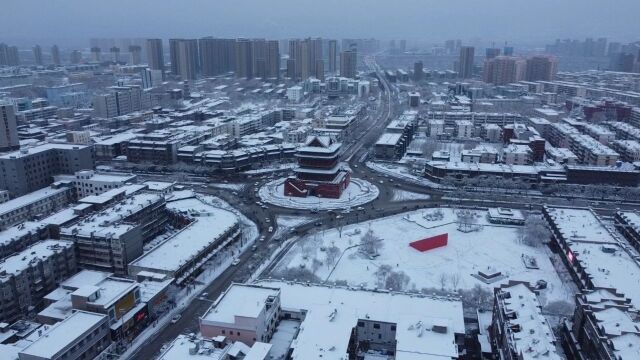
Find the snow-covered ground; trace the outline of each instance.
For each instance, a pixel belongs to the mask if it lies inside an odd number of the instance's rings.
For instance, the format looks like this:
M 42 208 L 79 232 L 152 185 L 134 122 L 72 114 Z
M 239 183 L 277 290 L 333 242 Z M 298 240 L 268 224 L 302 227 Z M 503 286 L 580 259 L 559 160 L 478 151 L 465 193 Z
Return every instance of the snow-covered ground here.
M 259 169 L 257 169 L 245 171 L 242 173 L 249 174 L 257 174 L 270 173 L 276 171 L 291 169 L 295 168 L 298 165 L 295 163 L 286 163 L 284 164 L 275 164 L 272 166 Z
M 422 200 L 426 200 L 430 199 L 430 196 L 425 194 L 416 193 L 404 190 L 397 189 L 393 189 L 393 194 L 392 201 L 403 201 Z
M 347 226 L 342 229 L 342 238 L 338 229 L 333 229 L 299 240 L 283 258 L 273 271 L 273 276 L 288 268 L 305 266 L 323 281 L 345 280 L 351 285 L 379 286 L 376 272 L 381 265 L 390 265 L 393 271 L 402 271 L 411 278 L 407 289 L 431 288 L 448 290 L 471 289 L 477 284 L 488 290 L 512 280 L 528 281 L 535 285 L 538 280 L 545 280 L 548 284 L 547 290 L 541 290 L 541 300 L 545 302 L 559 300 L 572 302 L 573 291 L 563 285 L 550 260 L 551 255 L 546 247 L 530 247 L 520 243 L 518 227 L 496 226 L 487 222 L 486 212 L 476 211 L 476 217 L 480 230 L 466 233 L 458 230 L 456 209 L 442 209 L 444 216 L 439 220 L 427 220 L 424 215 L 433 214 L 434 210 L 421 210 Z M 374 258 L 365 257 L 359 250 L 360 239 L 369 229 L 384 242 L 378 256 Z M 424 252 L 420 252 L 409 246 L 410 242 L 445 233 L 449 233 L 448 246 Z M 479 271 L 499 271 L 505 277 L 488 285 L 471 275 Z M 334 268 L 327 259 L 328 247 L 336 246 L 340 252 Z M 526 268 L 522 255 L 536 259 L 538 269 Z
M 356 207 L 375 200 L 379 194 L 378 188 L 367 181 L 356 178 L 352 178 L 349 185 L 342 195 L 340 199 L 322 198 L 311 196 L 305 198 L 284 196 L 284 177 L 267 183 L 259 190 L 259 195 L 264 202 L 283 207 L 298 209 L 317 209 L 321 210 L 338 209 L 343 209 L 349 207 Z
M 290 229 L 297 226 L 314 221 L 311 217 L 300 216 L 282 215 L 277 215 L 276 222 L 277 226 L 276 231 L 273 236 L 275 238 L 284 238 L 288 234 Z
M 437 183 L 430 181 L 422 176 L 415 174 L 408 165 L 395 163 L 369 161 L 365 164 L 371 170 L 416 184 L 434 188 L 443 188 L 443 186 Z
M 209 183 L 208 185 L 209 187 L 213 187 L 219 189 L 234 191 L 240 191 L 246 184 L 225 183 Z

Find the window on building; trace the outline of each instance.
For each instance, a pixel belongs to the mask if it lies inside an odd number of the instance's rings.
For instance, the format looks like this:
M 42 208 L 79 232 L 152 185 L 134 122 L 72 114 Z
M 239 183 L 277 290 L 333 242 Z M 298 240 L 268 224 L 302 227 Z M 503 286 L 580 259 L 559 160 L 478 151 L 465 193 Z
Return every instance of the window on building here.
M 376 329 L 380 329 L 380 324 L 376 323 L 374 323 L 373 328 Z

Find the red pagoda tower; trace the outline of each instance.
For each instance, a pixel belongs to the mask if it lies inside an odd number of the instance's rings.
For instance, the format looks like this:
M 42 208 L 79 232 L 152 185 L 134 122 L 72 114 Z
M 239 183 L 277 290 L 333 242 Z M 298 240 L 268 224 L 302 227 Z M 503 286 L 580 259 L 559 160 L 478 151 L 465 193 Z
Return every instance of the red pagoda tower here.
M 350 183 L 350 172 L 340 164 L 339 153 L 342 145 L 329 137 L 323 136 L 311 136 L 307 138 L 305 145 L 297 149 L 296 156 L 299 164 L 295 170 L 296 176 L 285 179 L 284 192 L 286 196 L 302 197 L 313 196 L 329 198 L 339 198 Z

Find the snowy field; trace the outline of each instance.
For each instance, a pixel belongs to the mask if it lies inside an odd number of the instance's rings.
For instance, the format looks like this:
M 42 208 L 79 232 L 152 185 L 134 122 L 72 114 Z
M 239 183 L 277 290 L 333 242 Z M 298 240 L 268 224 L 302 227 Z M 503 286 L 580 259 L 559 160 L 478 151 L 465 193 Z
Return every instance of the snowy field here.
M 284 164 L 275 164 L 272 166 L 259 169 L 249 170 L 243 172 L 243 173 L 248 174 L 260 174 L 271 173 L 277 171 L 287 170 L 295 168 L 298 165 L 295 163 L 286 163 Z
M 284 196 L 284 177 L 267 183 L 259 191 L 260 198 L 265 202 L 278 206 L 296 209 L 317 209 L 321 210 L 340 209 L 359 206 L 375 200 L 379 194 L 378 188 L 367 181 L 356 178 L 352 178 L 349 185 L 342 195 L 340 199 L 322 198 L 311 196 L 305 198 Z
M 407 201 L 422 200 L 426 200 L 430 199 L 430 196 L 425 194 L 416 193 L 404 190 L 396 189 L 394 189 L 393 192 L 392 201 Z
M 232 191 L 241 191 L 245 186 L 246 188 L 246 184 L 228 183 L 209 183 L 208 186 L 211 187 L 219 189 L 227 190 Z
M 345 281 L 352 285 L 363 285 L 367 287 L 383 287 L 376 272 L 383 266 L 395 272 L 403 271 L 409 278 L 405 290 L 425 288 L 452 291 L 472 288 L 477 285 L 489 290 L 511 280 L 527 281 L 535 285 L 538 280 L 547 281 L 547 289 L 541 291 L 541 300 L 545 302 L 556 301 L 572 301 L 573 292 L 564 286 L 549 259 L 551 254 L 546 247 L 531 247 L 520 243 L 519 228 L 489 224 L 486 219 L 486 212 L 475 211 L 477 231 L 463 232 L 458 230 L 456 209 L 442 209 L 442 219 L 424 218 L 434 214 L 434 209 L 416 211 L 343 227 L 341 238 L 339 229 L 326 230 L 300 240 L 283 258 L 271 275 L 276 277 L 289 269 L 303 268 L 310 271 L 322 281 Z M 448 246 L 421 252 L 409 246 L 410 242 L 445 233 L 449 233 Z M 381 239 L 382 247 L 377 250 L 380 256 L 373 257 L 363 254 L 359 245 L 363 236 L 368 230 Z M 480 271 L 502 273 L 500 280 L 488 284 L 472 276 Z M 535 259 L 538 269 L 526 267 L 523 256 Z
M 444 188 L 440 184 L 430 181 L 424 177 L 416 174 L 412 171 L 409 165 L 394 163 L 387 163 L 371 161 L 366 162 L 366 166 L 372 170 L 385 175 L 400 179 L 420 185 L 433 188 Z
M 278 215 L 276 218 L 276 222 L 277 226 L 276 231 L 273 236 L 275 238 L 285 238 L 289 235 L 289 230 L 294 227 L 302 225 L 313 221 L 313 218 L 309 217 L 302 216 Z

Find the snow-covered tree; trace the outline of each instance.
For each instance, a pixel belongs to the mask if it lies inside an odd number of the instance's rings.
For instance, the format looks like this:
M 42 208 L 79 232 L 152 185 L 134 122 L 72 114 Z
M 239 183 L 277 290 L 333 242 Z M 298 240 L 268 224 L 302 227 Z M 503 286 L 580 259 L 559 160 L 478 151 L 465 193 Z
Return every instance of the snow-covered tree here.
M 335 265 L 337 260 L 340 255 L 340 249 L 333 245 L 326 249 L 326 263 L 328 268 L 333 267 L 331 266 Z
M 468 232 L 476 230 L 475 224 L 477 223 L 477 220 L 475 212 L 469 209 L 462 209 L 456 212 L 457 220 L 457 229 L 463 232 Z
M 400 291 L 405 290 L 410 281 L 410 277 L 402 271 L 394 272 L 396 271 L 391 271 L 387 277 L 385 281 L 385 288 L 389 290 L 396 291 Z
M 383 242 L 381 238 L 375 235 L 370 228 L 361 238 L 360 247 L 360 251 L 367 255 L 372 255 L 377 254 L 379 250 L 384 246 Z
M 547 226 L 546 221 L 542 217 L 538 215 L 531 214 L 525 219 L 525 223 L 521 230 L 522 238 L 523 243 L 529 246 L 536 247 L 540 246 L 549 240 L 551 234 Z

